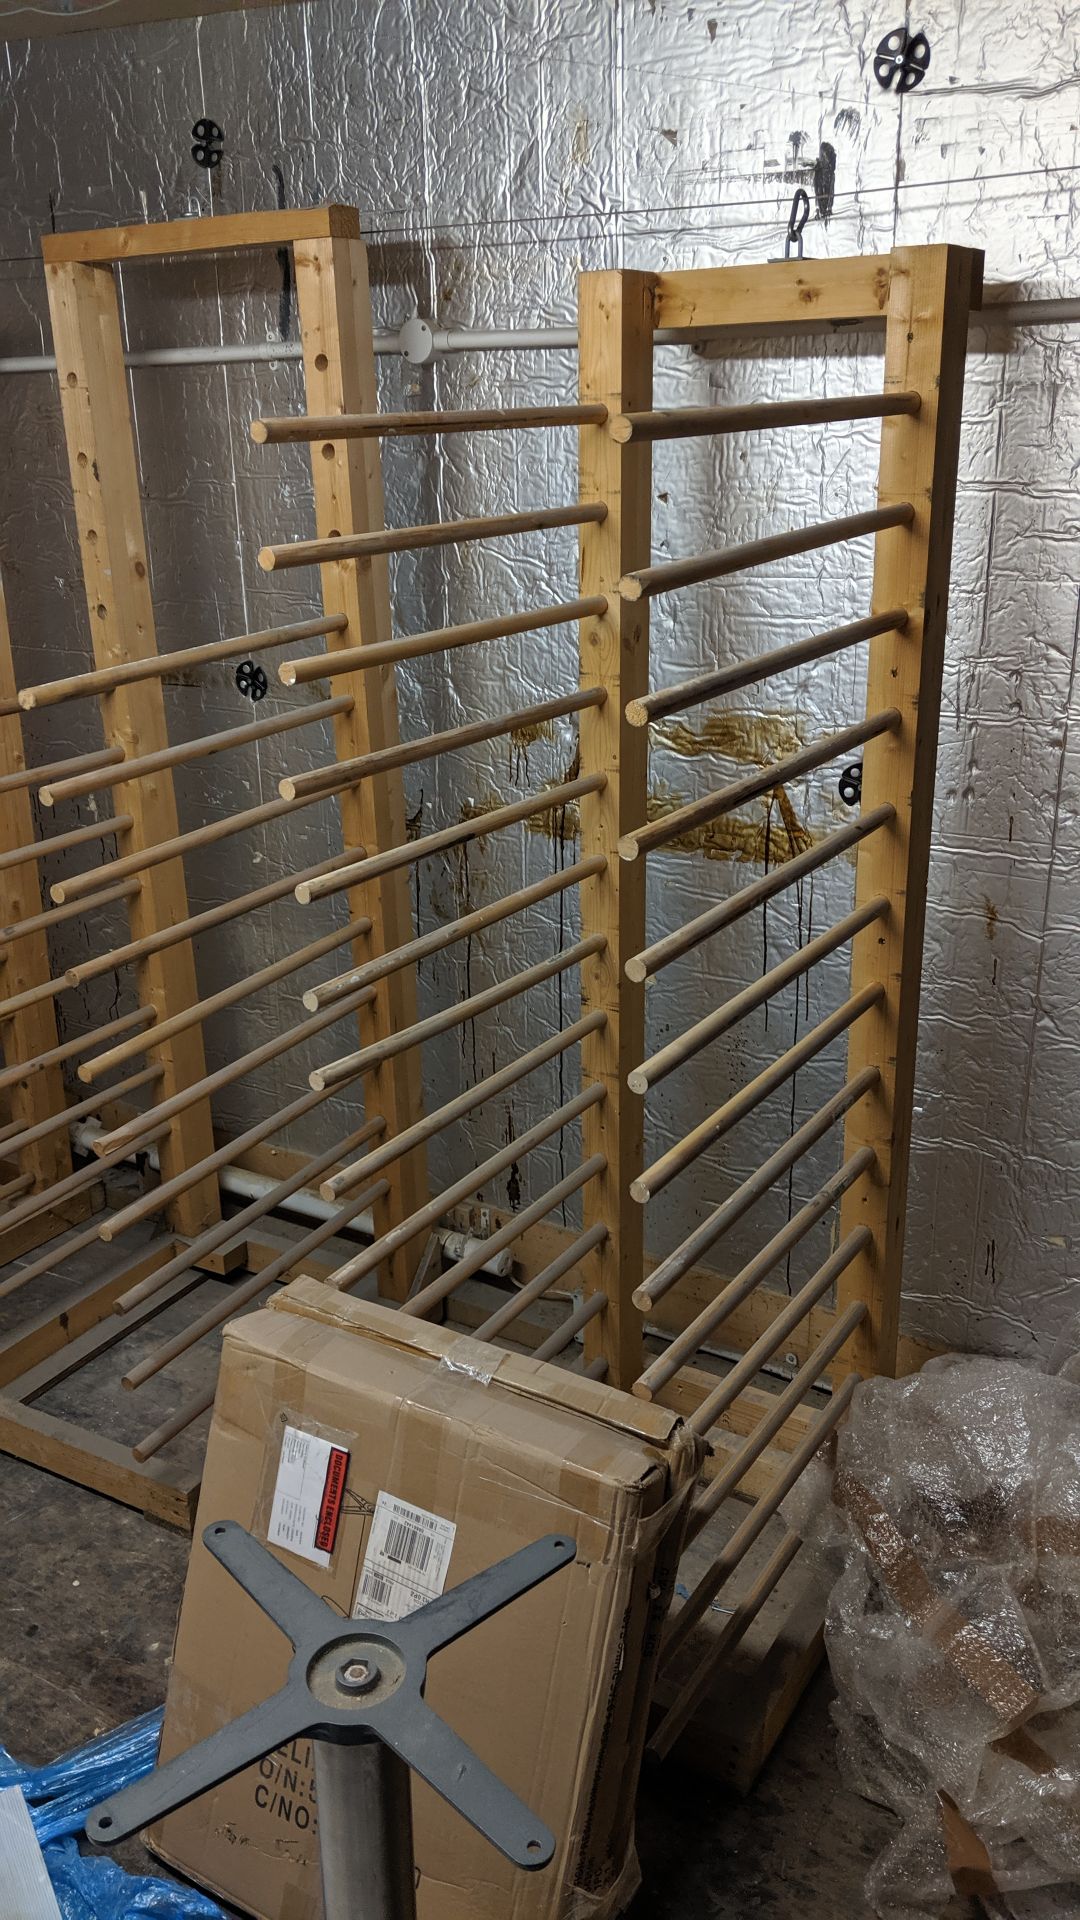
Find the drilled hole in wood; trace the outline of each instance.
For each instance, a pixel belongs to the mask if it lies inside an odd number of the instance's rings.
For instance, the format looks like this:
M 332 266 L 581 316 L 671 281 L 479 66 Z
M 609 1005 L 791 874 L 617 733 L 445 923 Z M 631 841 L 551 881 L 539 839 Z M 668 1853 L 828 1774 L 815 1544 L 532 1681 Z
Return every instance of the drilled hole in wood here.
M 320 353 L 315 356 L 314 364 L 317 371 L 322 372 L 327 370 L 328 364 L 328 358 L 324 353 Z

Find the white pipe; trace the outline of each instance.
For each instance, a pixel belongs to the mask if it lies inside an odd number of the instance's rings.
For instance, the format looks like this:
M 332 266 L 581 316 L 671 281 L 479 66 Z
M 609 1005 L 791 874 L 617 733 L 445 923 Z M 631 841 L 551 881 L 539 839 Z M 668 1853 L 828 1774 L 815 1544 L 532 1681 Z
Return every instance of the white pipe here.
M 426 364 L 444 355 L 471 352 L 577 350 L 577 327 L 482 329 L 447 329 L 415 316 L 396 331 L 376 332 L 373 347 L 377 355 L 399 355 L 416 364 Z M 127 367 L 140 368 L 293 362 L 303 358 L 299 342 L 253 342 L 140 350 L 125 355 Z M 971 327 L 1026 327 L 1080 322 L 1080 297 L 991 303 L 969 316 Z M 54 373 L 57 367 L 54 355 L 15 355 L 0 357 L 0 374 Z M 654 337 L 658 344 L 673 344 L 693 337 L 691 330 L 660 329 Z
M 260 1199 L 280 1183 L 279 1178 L 232 1166 L 226 1166 L 219 1171 L 219 1185 L 225 1192 L 248 1199 Z M 310 1190 L 300 1189 L 287 1199 L 285 1206 L 303 1217 L 318 1221 L 327 1220 L 338 1208 Z M 454 1230 L 443 1230 L 438 1234 L 445 1256 L 453 1262 L 470 1256 L 482 1243 L 470 1235 Z M 72 1143 L 80 1152 L 92 1152 L 94 1140 L 105 1130 L 101 1122 L 91 1120 L 71 1126 Z M 496 1277 L 505 1277 L 512 1267 L 512 1254 L 508 1248 L 497 1255 L 479 1271 Z M 351 1229 L 374 1238 L 375 1230 L 371 1211 L 360 1212 L 349 1224 Z M 157 1148 L 151 1145 L 141 1156 L 157 1171 L 160 1165 Z

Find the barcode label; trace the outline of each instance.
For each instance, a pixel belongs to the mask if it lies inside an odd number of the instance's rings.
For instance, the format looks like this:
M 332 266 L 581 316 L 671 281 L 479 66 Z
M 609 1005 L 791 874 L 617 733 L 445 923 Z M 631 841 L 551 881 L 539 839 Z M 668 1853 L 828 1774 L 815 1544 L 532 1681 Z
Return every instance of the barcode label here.
M 456 1533 L 455 1523 L 380 1491 L 353 1608 L 353 1618 L 400 1619 L 443 1593 Z
M 287 1425 L 284 1432 L 267 1536 L 268 1541 L 325 1569 L 330 1566 L 347 1478 L 350 1453 L 321 1437 Z

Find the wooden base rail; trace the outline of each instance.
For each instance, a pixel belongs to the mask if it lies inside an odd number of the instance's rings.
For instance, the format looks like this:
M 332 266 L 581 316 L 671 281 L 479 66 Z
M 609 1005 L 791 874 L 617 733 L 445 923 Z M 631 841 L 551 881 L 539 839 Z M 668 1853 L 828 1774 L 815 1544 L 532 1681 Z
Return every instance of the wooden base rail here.
M 881 894 L 845 916 L 840 922 L 803 946 L 665 1046 L 629 1074 L 628 1085 L 632 1092 L 642 1095 L 794 981 L 855 937 L 863 928 L 888 915 L 891 901 Z
M 704 1257 L 724 1235 L 863 1097 L 880 1084 L 880 1069 L 870 1066 L 857 1075 L 794 1132 L 759 1168 L 739 1185 L 726 1201 L 711 1212 L 653 1271 L 633 1292 L 633 1302 L 644 1315 Z
M 599 1248 L 607 1236 L 608 1230 L 604 1222 L 597 1222 L 573 1239 L 568 1246 L 476 1328 L 475 1338 L 492 1340 L 502 1333 L 531 1305 L 542 1298 L 568 1274 L 581 1265 L 590 1253 Z
M 154 1008 L 138 1007 L 132 1011 L 100 1027 L 74 1037 L 28 1060 L 14 1063 L 0 1071 L 0 1089 L 5 1089 L 89 1050 L 103 1041 L 151 1022 L 154 1017 Z
M 278 1182 L 228 1219 L 219 1220 L 214 1227 L 185 1246 L 172 1260 L 117 1297 L 112 1311 L 119 1316 L 130 1313 L 147 1298 L 158 1292 L 180 1273 L 197 1266 L 232 1241 L 241 1238 L 247 1229 L 315 1180 L 345 1155 L 385 1131 L 385 1122 L 380 1115 L 370 1117 L 331 1147 L 312 1157 L 290 1175 Z M 235 1298 L 235 1291 L 230 1289 L 230 1298 Z
M 605 688 L 584 689 L 489 719 L 480 720 L 352 759 L 283 778 L 278 790 L 286 800 L 335 789 L 343 776 L 358 782 L 465 747 L 578 713 L 587 708 L 603 706 L 607 696 Z
M 617 588 L 621 598 L 634 602 L 757 567 L 778 560 L 894 528 L 909 527 L 914 519 L 914 508 L 908 501 L 893 505 L 697 555 L 687 559 L 643 567 L 621 577 Z
M 864 1302 L 854 1302 L 838 1319 L 829 1332 L 820 1339 L 808 1357 L 727 1464 L 718 1471 L 693 1506 L 687 1534 L 692 1539 L 733 1492 L 808 1393 L 822 1381 L 822 1377 L 865 1318 L 868 1310 Z
M 752 800 L 811 771 L 900 726 L 902 715 L 892 706 L 819 741 L 790 756 L 639 827 L 618 839 L 617 850 L 621 860 L 631 861 L 660 848 Z
M 420 1046 L 427 1040 L 462 1024 L 550 979 L 603 950 L 605 944 L 604 935 L 594 936 L 472 996 L 419 1022 L 401 1032 L 389 1035 L 357 1051 L 314 1069 L 309 1077 L 310 1085 L 322 1091 L 359 1072 L 371 1072 L 403 1051 Z
M 305 991 L 302 1000 L 305 1007 L 314 1012 L 358 986 L 372 984 L 402 967 L 415 965 L 461 941 L 483 932 L 504 919 L 525 911 L 529 907 L 604 871 L 607 863 L 603 856 L 593 856 L 501 898 L 455 920 L 448 922 L 388 953 L 380 955 Z
M 592 1085 L 564 1104 L 545 1120 L 538 1123 L 437 1195 L 425 1206 L 363 1252 L 334 1272 L 331 1283 L 340 1288 L 350 1287 L 366 1275 L 375 1271 L 399 1238 L 408 1239 L 430 1231 L 444 1215 L 464 1200 L 469 1198 L 513 1164 L 563 1130 L 604 1098 L 603 1086 Z
M 282 663 L 278 669 L 281 683 L 290 686 L 358 670 L 366 670 L 486 641 L 531 632 L 593 616 L 603 616 L 609 605 L 605 596 L 592 596 L 512 615 L 499 615 L 401 638 L 335 650 L 325 654 Z
M 472 1252 L 409 1298 L 401 1307 L 402 1314 L 421 1317 L 452 1296 L 456 1290 L 498 1254 L 512 1246 L 521 1235 L 582 1190 L 592 1180 L 602 1173 L 606 1164 L 602 1155 L 593 1155 L 555 1184 L 501 1228 L 482 1241 Z
M 78 1070 L 80 1079 L 89 1083 L 111 1068 L 136 1055 L 149 1051 L 163 1040 L 206 1021 L 222 1010 L 253 997 L 266 988 L 318 961 L 348 942 L 369 933 L 372 926 L 371 919 L 363 916 L 257 970 L 202 1000 L 169 1019 L 155 1023 L 148 1032 L 129 1039 L 86 1063 Z
M 566 808 L 584 796 L 601 791 L 606 783 L 606 776 L 598 774 L 563 783 L 517 802 L 479 814 L 465 821 L 364 859 L 331 875 L 297 885 L 296 898 L 305 904 L 402 868 L 475 838 L 483 837 L 526 819 Z
M 95 774 L 91 773 L 42 786 L 39 797 L 42 804 L 48 806 L 111 786 L 152 776 L 168 768 L 189 764 L 208 757 L 306 726 L 315 724 L 351 710 L 353 703 L 351 696 L 341 696 L 281 715 L 274 715 L 134 758 Z
M 319 1195 L 327 1201 L 334 1201 L 351 1188 L 364 1183 L 391 1163 L 394 1158 L 437 1136 L 459 1120 L 502 1094 L 545 1064 L 565 1053 L 604 1023 L 606 1016 L 598 1009 L 566 1028 L 562 1029 L 503 1068 L 494 1072 L 432 1112 L 424 1116 L 409 1129 L 392 1137 L 382 1146 L 355 1163 L 346 1166 L 322 1182 Z
M 337 534 L 327 537 L 261 548 L 258 555 L 259 566 L 268 573 L 285 568 L 369 559 L 390 554 L 463 544 L 603 520 L 608 509 L 601 502 L 593 505 L 573 505 L 495 516 L 467 518 L 459 521 L 356 534 Z
M 849 1188 L 874 1167 L 874 1151 L 867 1147 L 854 1154 L 769 1240 L 696 1318 L 668 1346 L 633 1384 L 633 1393 L 639 1397 L 651 1401 L 742 1303 L 826 1215 Z M 726 1392 L 730 1375 L 722 1383 Z
M 667 1667 L 690 1633 L 793 1488 L 819 1449 L 836 1429 L 848 1410 L 860 1377 L 853 1374 L 848 1376 L 802 1442 L 791 1454 L 787 1466 L 771 1488 L 757 1500 L 707 1574 L 671 1621 L 661 1646 L 661 1666 Z
M 97 751 L 79 755 L 38 767 L 26 767 L 0 776 L 0 795 L 40 786 L 44 783 L 112 766 L 123 760 L 124 754 L 122 747 L 108 747 Z
M 631 726 L 642 727 L 697 705 L 836 654 L 860 642 L 886 632 L 903 632 L 909 617 L 904 609 L 895 609 L 880 615 L 872 615 L 792 644 L 761 653 L 748 660 L 659 689 L 627 703 L 626 718 Z
M 841 1034 L 882 1001 L 886 989 L 880 981 L 855 993 L 835 1012 L 822 1021 L 650 1166 L 631 1185 L 631 1198 L 645 1205 L 711 1146 Z
M 63 833 L 37 840 L 0 854 L 0 871 L 6 871 L 32 861 L 40 860 L 91 841 L 125 833 L 131 828 L 134 819 L 129 815 L 120 815 L 94 823 Z
M 823 866 L 857 847 L 865 838 L 895 820 L 895 807 L 885 802 L 807 850 L 784 861 L 748 886 L 740 889 L 699 916 L 625 961 L 625 974 L 632 982 L 649 984 L 663 968 Z
M 906 415 L 913 416 L 920 411 L 921 397 L 918 393 L 885 393 L 845 397 L 749 403 L 745 405 L 665 409 L 617 415 L 608 420 L 608 434 L 619 444 L 698 437 Z
M 425 435 L 444 436 L 466 432 L 602 424 L 608 419 L 606 407 L 577 405 L 452 411 L 309 415 L 260 418 L 251 422 L 251 439 L 258 444 L 288 444 Z
M 331 615 L 158 655 L 130 659 L 109 667 L 65 677 L 20 690 L 17 701 L 22 709 L 31 710 L 71 699 L 103 694 L 145 680 L 162 679 L 238 656 L 244 657 L 261 651 L 345 630 L 347 622 L 343 615 Z

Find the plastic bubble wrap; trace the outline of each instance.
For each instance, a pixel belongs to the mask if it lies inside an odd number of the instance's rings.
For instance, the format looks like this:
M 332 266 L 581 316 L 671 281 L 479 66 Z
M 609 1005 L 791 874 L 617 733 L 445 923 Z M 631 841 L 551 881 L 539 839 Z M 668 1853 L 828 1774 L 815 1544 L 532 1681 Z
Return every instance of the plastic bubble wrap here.
M 1080 1913 L 1080 1388 L 1066 1371 L 1052 1376 L 1000 1359 L 950 1355 L 902 1382 L 876 1378 L 860 1387 L 838 1442 L 835 1468 L 818 1461 L 785 1504 L 785 1514 L 830 1586 L 826 1638 L 838 1698 L 834 1708 L 842 1769 L 853 1788 L 898 1814 L 901 1829 L 868 1875 L 867 1898 L 880 1920 L 919 1920 L 942 1913 L 956 1892 L 976 1896 L 995 1920 L 1075 1920 Z

